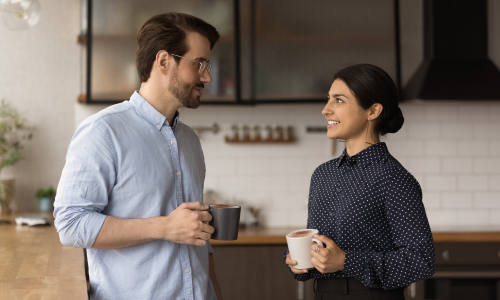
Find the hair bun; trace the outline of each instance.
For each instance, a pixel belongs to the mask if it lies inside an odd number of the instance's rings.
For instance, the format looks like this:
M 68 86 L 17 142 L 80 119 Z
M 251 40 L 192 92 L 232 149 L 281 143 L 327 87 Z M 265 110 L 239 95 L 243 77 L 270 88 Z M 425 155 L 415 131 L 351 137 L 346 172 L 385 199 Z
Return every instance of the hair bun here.
M 401 129 L 404 123 L 404 119 L 403 114 L 400 108 L 396 106 L 396 109 L 392 115 L 394 117 L 390 120 L 387 120 L 386 126 L 383 126 L 380 133 L 383 135 L 387 133 L 395 133 Z

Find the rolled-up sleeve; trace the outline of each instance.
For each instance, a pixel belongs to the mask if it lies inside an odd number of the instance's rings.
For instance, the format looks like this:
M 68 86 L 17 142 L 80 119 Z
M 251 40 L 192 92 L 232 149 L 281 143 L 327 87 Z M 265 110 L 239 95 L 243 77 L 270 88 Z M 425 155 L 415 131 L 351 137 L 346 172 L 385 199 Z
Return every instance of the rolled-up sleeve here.
M 108 203 L 108 196 L 114 185 L 116 177 L 115 165 L 116 159 L 116 152 L 105 127 L 99 123 L 99 120 L 86 120 L 77 130 L 70 144 L 66 158 L 66 162 L 57 190 L 57 194 L 54 205 L 55 226 L 59 234 L 61 242 L 66 246 L 75 247 L 91 248 L 98 235 L 106 216 L 101 213 Z

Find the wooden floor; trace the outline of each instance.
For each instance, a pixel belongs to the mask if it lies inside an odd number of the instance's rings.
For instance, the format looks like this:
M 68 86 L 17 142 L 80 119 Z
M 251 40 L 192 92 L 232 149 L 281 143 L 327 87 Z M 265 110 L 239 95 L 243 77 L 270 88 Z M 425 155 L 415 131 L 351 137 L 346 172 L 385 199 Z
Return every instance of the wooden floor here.
M 17 226 L 13 224 L 0 224 L 0 300 L 32 299 L 36 300 L 40 299 L 55 300 L 59 299 L 63 300 L 87 300 L 87 291 L 84 267 L 84 257 L 82 249 L 64 247 L 60 242 L 58 234 L 53 225 L 45 227 L 37 227 Z

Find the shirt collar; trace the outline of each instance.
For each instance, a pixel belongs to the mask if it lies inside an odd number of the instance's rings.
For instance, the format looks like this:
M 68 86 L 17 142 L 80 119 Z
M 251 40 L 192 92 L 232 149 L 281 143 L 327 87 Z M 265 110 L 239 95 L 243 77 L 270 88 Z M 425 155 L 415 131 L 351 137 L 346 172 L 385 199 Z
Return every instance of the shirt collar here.
M 369 147 L 363 150 L 350 158 L 347 153 L 345 148 L 343 152 L 338 161 L 337 168 L 340 168 L 344 162 L 351 164 L 359 163 L 359 165 L 365 168 L 370 164 L 383 158 L 389 153 L 386 145 L 384 142 L 380 142 Z
M 166 125 L 167 126 L 171 126 L 166 118 L 166 117 L 159 112 L 146 100 L 140 95 L 138 91 L 135 91 L 130 99 L 130 103 L 134 105 L 147 121 L 153 125 L 154 125 L 157 130 L 161 130 L 162 126 Z M 178 111 L 175 112 L 172 129 L 175 129 L 176 125 L 178 124 L 180 115 Z

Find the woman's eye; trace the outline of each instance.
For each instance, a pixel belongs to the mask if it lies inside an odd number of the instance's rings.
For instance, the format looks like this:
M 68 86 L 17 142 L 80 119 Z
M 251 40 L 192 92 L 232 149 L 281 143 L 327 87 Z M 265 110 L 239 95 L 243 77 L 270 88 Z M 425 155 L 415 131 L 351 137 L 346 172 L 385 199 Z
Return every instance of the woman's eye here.
M 343 103 L 344 101 L 342 99 L 336 98 L 336 102 L 339 103 Z

